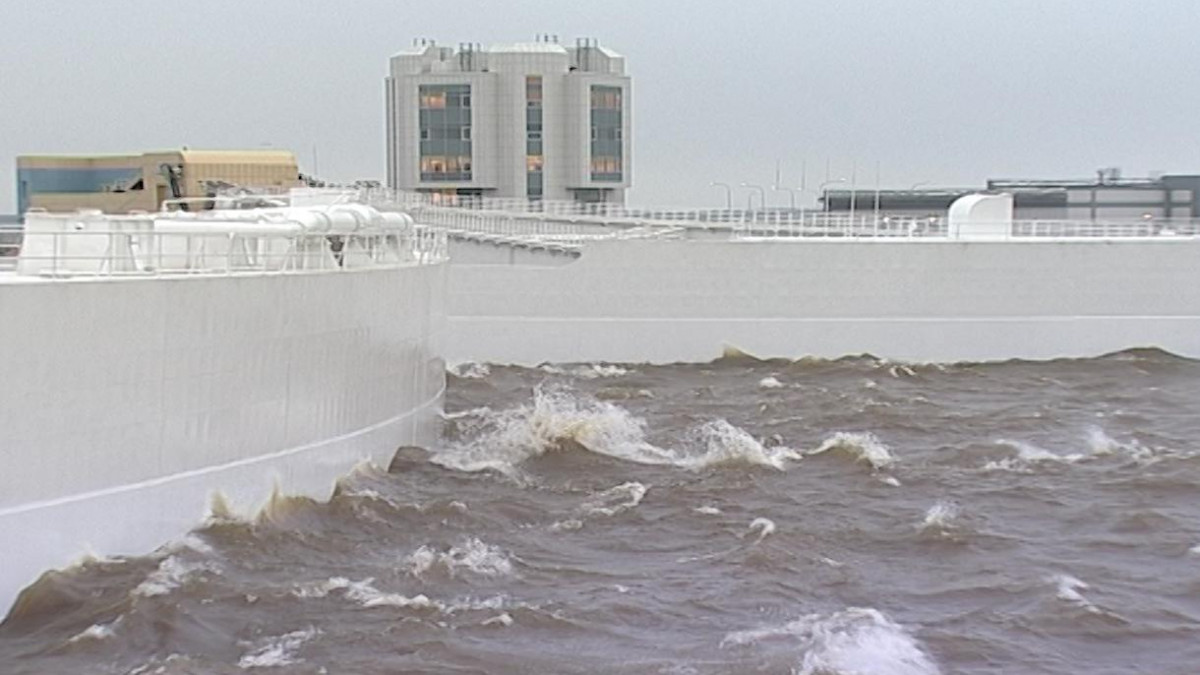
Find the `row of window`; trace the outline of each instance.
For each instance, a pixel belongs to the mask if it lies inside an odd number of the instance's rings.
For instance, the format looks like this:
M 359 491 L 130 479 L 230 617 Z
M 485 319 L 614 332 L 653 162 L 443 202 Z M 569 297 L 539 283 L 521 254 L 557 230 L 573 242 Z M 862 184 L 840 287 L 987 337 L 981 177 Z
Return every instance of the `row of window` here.
M 622 170 L 620 157 L 593 157 L 591 161 L 591 172 L 594 174 L 619 174 Z
M 606 140 L 613 140 L 618 141 L 622 140 L 623 136 L 621 127 L 608 127 L 592 126 L 591 131 L 591 141 Z
M 436 155 L 421 157 L 420 168 L 422 174 L 457 173 L 471 171 L 471 156 Z
M 420 130 L 420 140 L 427 140 L 454 139 L 466 141 L 472 140 L 470 126 L 463 126 L 461 127 L 422 127 Z
M 621 103 L 621 90 L 619 87 L 601 86 L 592 86 L 591 91 L 591 109 L 598 109 L 620 110 L 622 106 Z
M 420 108 L 426 109 L 471 108 L 471 97 L 469 92 L 443 91 L 425 91 L 426 87 L 422 87 L 422 92 L 420 96 Z

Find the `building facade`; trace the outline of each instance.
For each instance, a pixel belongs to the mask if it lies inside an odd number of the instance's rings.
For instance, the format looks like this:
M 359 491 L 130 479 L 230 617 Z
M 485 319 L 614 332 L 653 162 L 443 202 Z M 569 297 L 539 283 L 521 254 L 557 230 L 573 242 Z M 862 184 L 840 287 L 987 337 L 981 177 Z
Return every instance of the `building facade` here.
M 165 199 L 211 196 L 215 187 L 232 185 L 263 189 L 284 189 L 301 185 L 297 162 L 292 152 L 273 150 L 228 151 L 203 151 L 182 150 L 138 155 L 72 156 L 21 156 L 17 158 L 17 211 L 22 214 L 33 207 L 53 212 L 75 211 L 82 208 L 117 214 L 135 211 L 157 211 Z
M 851 211 L 868 216 L 878 210 L 880 214 L 914 216 L 943 216 L 953 201 L 964 195 L 981 192 L 1010 192 L 1014 199 L 1014 218 L 1021 220 L 1057 220 L 1119 222 L 1135 220 L 1200 220 L 1200 175 L 1167 175 L 1151 178 L 1122 178 L 1116 171 L 1100 171 L 1095 179 L 1071 180 L 991 179 L 984 188 L 942 188 L 918 190 L 828 190 L 819 198 L 822 210 L 843 213 Z
M 392 57 L 386 81 L 387 151 L 387 181 L 390 188 L 450 195 L 622 203 L 632 178 L 631 91 L 623 57 L 589 39 L 578 39 L 574 47 L 564 47 L 548 35 L 540 42 L 491 46 L 487 50 L 466 43 L 453 50 L 426 40 Z

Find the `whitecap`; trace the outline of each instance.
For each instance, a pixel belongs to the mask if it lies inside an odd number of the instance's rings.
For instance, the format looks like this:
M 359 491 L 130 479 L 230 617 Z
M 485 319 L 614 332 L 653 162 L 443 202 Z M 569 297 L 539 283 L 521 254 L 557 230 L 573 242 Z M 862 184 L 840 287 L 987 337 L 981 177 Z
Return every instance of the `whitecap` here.
M 431 457 L 432 462 L 451 469 L 474 472 L 492 470 L 511 475 L 522 462 L 571 445 L 601 455 L 642 464 L 667 465 L 696 470 L 727 464 L 749 464 L 784 469 L 787 461 L 801 459 L 800 453 L 785 447 L 766 447 L 747 432 L 723 420 L 714 420 L 695 428 L 688 436 L 690 446 L 679 450 L 661 448 L 646 441 L 645 421 L 614 404 L 577 394 L 566 388 L 555 386 L 535 388 L 533 402 L 489 416 L 480 435 L 469 441 L 442 449 Z
M 1188 554 L 1194 556 L 1200 556 L 1200 544 L 1198 544 L 1189 549 Z
M 885 469 L 893 465 L 897 460 L 888 447 L 879 440 L 874 434 L 867 432 L 843 432 L 839 431 L 824 440 L 818 448 L 811 450 L 806 454 L 813 455 L 836 452 L 846 454 L 858 461 L 867 463 L 875 470 Z
M 695 431 L 692 435 L 700 449 L 699 453 L 682 459 L 678 464 L 693 469 L 700 469 L 729 464 L 745 464 L 771 467 L 778 470 L 786 470 L 787 462 L 802 459 L 801 453 L 786 447 L 778 446 L 768 448 L 746 431 L 722 419 L 717 419 L 704 424 Z
M 621 484 L 600 492 L 587 500 L 582 507 L 583 511 L 590 515 L 597 515 L 612 516 L 638 506 L 646 495 L 648 488 L 644 484 L 635 481 Z
M 203 572 L 218 573 L 219 569 L 211 562 L 203 561 L 187 562 L 174 555 L 168 555 L 159 564 L 132 592 L 132 596 L 143 597 L 151 597 L 165 595 L 178 588 L 195 575 Z
M 694 512 L 706 515 L 718 515 L 723 512 L 717 507 L 709 505 L 702 505 L 693 509 Z
M 485 620 L 480 624 L 483 626 L 492 626 L 496 625 L 506 627 L 511 626 L 514 622 L 514 621 L 511 615 L 506 612 Z
M 68 643 L 75 643 L 83 641 L 100 641 L 112 637 L 115 633 L 116 629 L 122 621 L 122 617 L 118 617 L 114 620 L 105 624 L 95 624 L 68 639 Z
M 784 384 L 774 376 L 768 376 L 760 380 L 757 387 L 764 389 L 778 389 L 784 387 Z
M 486 379 L 490 374 L 490 368 L 487 364 L 471 362 L 470 361 L 451 365 L 448 369 L 450 373 L 456 377 L 467 379 Z
M 829 615 L 811 614 L 781 626 L 729 633 L 722 641 L 722 647 L 756 644 L 769 639 L 796 640 L 800 653 L 796 673 L 802 675 L 937 675 L 940 670 L 918 641 L 903 628 L 878 610 L 871 608 L 849 608 Z
M 754 543 L 757 544 L 776 531 L 776 524 L 770 519 L 763 517 L 757 517 L 750 523 L 749 528 L 751 533 L 758 531 L 758 536 Z
M 448 468 L 464 471 L 493 470 L 511 474 L 522 462 L 560 447 L 568 441 L 595 453 L 647 464 L 671 464 L 673 454 L 645 441 L 644 421 L 616 405 L 577 395 L 563 388 L 538 386 L 531 403 L 489 415 L 482 433 L 471 441 L 446 448 L 434 454 L 430 461 Z
M 934 530 L 946 530 L 954 525 L 960 511 L 959 506 L 953 502 L 943 500 L 937 502 L 927 510 L 922 521 L 918 526 L 919 530 L 925 531 Z
M 1079 592 L 1091 589 L 1089 584 L 1075 577 L 1065 574 L 1053 575 L 1047 580 L 1056 586 L 1056 597 L 1062 601 L 1094 614 L 1102 613 L 1102 611 Z
M 320 633 L 315 627 L 310 627 L 304 630 L 294 631 L 280 636 L 267 638 L 261 641 L 249 652 L 240 658 L 238 664 L 239 668 L 245 669 L 262 668 L 276 668 L 304 662 L 296 654 L 301 646 Z
M 497 546 L 490 545 L 474 537 L 469 537 L 444 551 L 438 551 L 426 545 L 420 547 L 404 559 L 412 576 L 419 577 L 435 566 L 441 566 L 452 578 L 462 571 L 466 571 L 475 575 L 488 577 L 507 576 L 512 575 L 512 565 L 506 554 Z
M 628 369 L 617 365 L 595 364 L 584 364 L 568 368 L 547 364 L 539 367 L 544 372 L 554 375 L 573 377 L 586 380 L 602 378 L 620 377 L 629 373 Z

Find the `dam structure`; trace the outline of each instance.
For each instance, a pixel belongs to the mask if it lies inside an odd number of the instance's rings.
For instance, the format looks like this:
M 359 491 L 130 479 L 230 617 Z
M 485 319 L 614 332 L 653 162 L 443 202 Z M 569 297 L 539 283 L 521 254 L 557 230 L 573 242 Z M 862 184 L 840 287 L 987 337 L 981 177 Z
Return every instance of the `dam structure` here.
M 1152 347 L 1191 358 L 1200 357 L 1200 233 L 1196 220 L 1141 219 L 1096 221 L 1014 219 L 1011 194 L 966 194 L 938 218 L 821 213 L 795 214 L 701 210 L 634 209 L 618 205 L 469 198 L 450 204 L 423 194 L 382 192 L 371 199 L 407 211 L 419 222 L 447 232 L 452 260 L 448 291 L 448 360 L 521 364 L 592 361 L 650 363 L 707 362 L 733 349 L 762 358 L 832 358 L 861 354 L 919 363 L 1091 357 L 1131 348 Z
M 19 592 L 45 571 L 64 567 L 86 556 L 143 555 L 199 525 L 207 515 L 252 518 L 277 494 L 329 499 L 337 480 L 365 461 L 386 467 L 400 445 L 431 445 L 439 435 L 444 387 L 446 244 L 444 233 L 415 225 L 409 217 L 348 202 L 343 194 L 300 191 L 240 202 L 208 199 L 174 200 L 164 212 L 108 216 L 93 210 L 62 214 L 28 211 L 15 265 L 0 273 L 0 342 L 11 356 L 0 398 L 5 434 L 0 461 L 0 613 L 8 612 Z

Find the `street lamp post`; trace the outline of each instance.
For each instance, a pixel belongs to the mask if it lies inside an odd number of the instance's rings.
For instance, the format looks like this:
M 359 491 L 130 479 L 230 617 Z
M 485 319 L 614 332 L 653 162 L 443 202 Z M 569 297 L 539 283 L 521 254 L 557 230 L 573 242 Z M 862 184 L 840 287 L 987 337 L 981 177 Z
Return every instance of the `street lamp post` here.
M 789 206 L 791 211 L 795 211 L 796 207 L 796 192 L 803 192 L 803 188 L 791 188 L 784 186 L 777 186 L 772 187 L 774 191 L 785 191 L 789 192 Z
M 760 192 L 760 208 L 764 210 L 766 206 L 765 195 L 765 190 L 764 186 L 743 182 L 739 185 L 742 187 L 756 189 Z M 747 204 L 750 204 L 749 199 Z
M 726 210 L 729 211 L 732 207 L 732 189 L 730 185 L 726 183 L 713 181 L 715 182 L 710 183 L 710 187 L 723 187 L 726 192 Z

